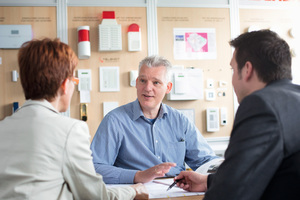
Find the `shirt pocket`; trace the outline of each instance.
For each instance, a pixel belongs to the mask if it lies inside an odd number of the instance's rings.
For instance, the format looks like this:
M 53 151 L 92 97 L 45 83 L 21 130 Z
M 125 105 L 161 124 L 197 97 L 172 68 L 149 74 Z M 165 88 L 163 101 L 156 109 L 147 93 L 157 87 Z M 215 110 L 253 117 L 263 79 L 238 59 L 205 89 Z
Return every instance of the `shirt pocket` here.
M 169 162 L 174 162 L 181 165 L 184 163 L 186 148 L 184 140 L 179 142 L 169 142 L 168 145 L 168 150 Z

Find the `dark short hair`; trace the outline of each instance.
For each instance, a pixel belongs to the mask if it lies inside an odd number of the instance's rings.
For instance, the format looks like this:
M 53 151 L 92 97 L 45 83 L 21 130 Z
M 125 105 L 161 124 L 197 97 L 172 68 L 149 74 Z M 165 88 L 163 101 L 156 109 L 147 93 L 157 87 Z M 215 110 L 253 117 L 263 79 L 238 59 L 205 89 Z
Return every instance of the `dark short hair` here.
M 262 81 L 266 83 L 270 83 L 272 81 L 283 79 L 292 79 L 291 70 L 291 55 L 289 45 L 274 32 L 269 30 L 259 30 L 261 31 L 256 31 L 244 33 L 239 36 L 231 41 L 230 40 L 230 45 L 235 48 L 236 52 L 235 58 L 237 62 L 238 67 L 239 74 L 247 61 L 251 62 L 258 75 L 258 78 Z
M 53 100 L 56 97 L 58 90 L 63 82 L 67 78 L 71 78 L 78 62 L 78 58 L 71 48 L 66 44 L 57 39 L 52 40 L 48 38 L 40 40 L 32 40 L 24 43 L 21 47 L 18 54 L 18 59 L 20 74 L 21 83 L 22 85 L 26 100 L 30 99 L 34 100 L 45 99 L 49 101 Z

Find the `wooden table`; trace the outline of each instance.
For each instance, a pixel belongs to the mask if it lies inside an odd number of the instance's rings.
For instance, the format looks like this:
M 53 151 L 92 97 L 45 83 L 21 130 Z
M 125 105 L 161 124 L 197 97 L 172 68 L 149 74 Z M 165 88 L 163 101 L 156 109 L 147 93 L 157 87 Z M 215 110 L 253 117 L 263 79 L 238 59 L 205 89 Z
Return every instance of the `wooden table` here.
M 194 195 L 196 196 L 192 196 L 178 197 L 174 197 L 164 198 L 152 199 L 155 200 L 203 200 L 204 196 L 205 195 Z

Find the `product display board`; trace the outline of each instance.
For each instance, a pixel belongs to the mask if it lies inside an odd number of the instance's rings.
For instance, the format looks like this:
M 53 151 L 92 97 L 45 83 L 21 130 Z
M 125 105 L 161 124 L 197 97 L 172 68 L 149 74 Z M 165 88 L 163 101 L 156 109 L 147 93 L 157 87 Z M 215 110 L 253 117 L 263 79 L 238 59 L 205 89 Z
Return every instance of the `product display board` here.
M 279 34 L 279 36 L 286 40 L 290 46 L 293 57 L 292 58 L 292 64 L 293 82 L 299 84 L 300 84 L 300 76 L 299 78 L 300 70 L 300 29 L 299 22 L 300 16 L 299 7 L 290 7 L 282 9 L 240 9 L 240 23 L 241 33 L 253 30 L 265 29 L 269 29 L 274 31 Z
M 0 7 L 0 25 L 31 25 L 32 31 L 32 38 L 41 39 L 47 37 L 54 39 L 57 33 L 56 22 L 56 7 Z M 18 102 L 20 106 L 25 102 L 25 98 L 22 89 L 20 79 L 18 77 L 16 82 L 12 81 L 12 72 L 15 71 L 19 74 L 18 64 L 17 59 L 18 49 L 0 49 L 0 120 L 4 119 L 3 118 L 12 114 L 13 102 Z M 16 29 L 15 32 L 16 32 L 22 29 Z M 18 32 L 21 34 L 21 31 Z
M 67 42 L 80 58 L 77 68 L 81 70 L 81 91 L 76 85 L 69 111 L 71 118 L 81 119 L 81 107 L 85 104 L 87 122 L 92 139 L 104 115 L 115 106 L 121 106 L 137 99 L 135 84 L 139 62 L 148 55 L 148 29 L 153 28 L 155 36 L 157 24 L 157 39 L 151 40 L 151 45 L 158 46 L 158 54 L 168 59 L 174 67 L 172 71 L 173 91 L 163 102 L 177 109 L 184 111 L 206 138 L 225 137 L 230 135 L 234 118 L 234 94 L 231 82 L 232 72 L 230 64 L 232 50 L 228 42 L 232 39 L 230 30 L 238 29 L 242 32 L 268 28 L 275 31 L 290 44 L 293 55 L 293 68 L 294 82 L 300 84 L 300 48 L 300 32 L 299 22 L 300 16 L 299 7 L 283 8 L 248 7 L 244 5 L 238 9 L 239 13 L 240 28 L 232 26 L 230 17 L 232 13 L 229 7 L 157 7 L 157 18 L 146 14 L 155 14 L 146 7 L 121 7 L 117 5 L 112 6 L 68 6 L 62 11 L 56 7 L 0 6 L 0 25 L 30 25 L 32 32 L 32 38 L 42 39 L 48 37 L 53 39 L 57 37 L 57 27 L 61 24 L 57 22 L 57 16 L 67 16 Z M 0 120 L 12 114 L 13 104 L 22 106 L 25 101 L 20 81 L 18 77 L 17 49 L 12 48 L 8 49 L 0 48 Z M 89 87 L 82 88 L 87 82 Z M 154 24 L 153 19 L 157 19 Z M 18 33 L 14 31 L 10 34 Z
M 78 69 L 91 69 L 92 90 L 90 91 L 90 103 L 88 103 L 88 118 L 87 123 L 89 127 L 92 138 L 96 131 L 105 113 L 103 106 L 110 102 L 117 102 L 120 106 L 135 100 L 137 98 L 135 87 L 130 86 L 130 71 L 138 69 L 139 62 L 148 55 L 147 38 L 147 25 L 146 8 L 134 7 L 136 8 L 126 7 L 68 7 L 68 38 L 69 44 L 75 52 L 78 52 L 77 35 L 77 27 L 82 26 L 90 26 L 89 34 L 91 49 L 91 55 L 89 59 L 79 59 Z M 99 25 L 103 24 L 103 13 L 106 13 L 105 17 L 110 23 L 105 22 L 106 28 L 116 28 L 120 27 L 121 31 L 121 36 L 122 48 L 112 51 L 111 49 L 99 51 L 99 46 L 101 42 L 108 42 L 106 41 L 99 41 Z M 128 35 L 129 25 L 136 24 L 140 27 L 142 48 L 141 51 L 128 51 Z M 80 110 L 79 108 L 80 100 L 84 94 L 76 88 L 71 103 L 71 117 L 78 118 Z M 113 39 L 114 35 L 108 34 L 107 37 L 111 37 L 112 42 L 119 42 L 120 38 Z M 114 74 L 108 73 L 117 68 L 119 73 Z M 100 80 L 104 72 L 110 76 Z M 107 16 L 107 11 L 112 11 L 108 12 L 113 16 Z M 116 74 L 120 78 L 115 78 Z M 111 77 L 114 77 L 115 82 Z
M 201 69 L 203 73 L 202 84 L 198 84 L 193 87 L 199 87 L 203 86 L 201 91 L 195 89 L 194 92 L 202 92 L 203 99 L 174 101 L 165 99 L 165 103 L 177 109 L 195 109 L 195 123 L 202 134 L 206 137 L 218 137 L 229 136 L 231 131 L 234 117 L 233 98 L 233 89 L 231 83 L 231 76 L 232 72 L 229 64 L 231 57 L 231 49 L 228 43 L 230 40 L 230 18 L 229 9 L 225 8 L 158 8 L 158 31 L 159 53 L 163 56 L 170 60 L 172 64 L 179 68 L 190 68 Z M 210 117 L 205 114 L 211 110 L 223 111 L 225 107 L 226 112 L 226 123 L 221 124 L 220 119 Z M 218 124 L 218 129 L 212 129 L 207 126 L 207 121 L 213 124 Z M 175 85 L 179 83 L 179 81 L 175 81 Z M 219 112 L 217 116 L 222 116 Z M 187 90 L 192 87 L 184 89 Z

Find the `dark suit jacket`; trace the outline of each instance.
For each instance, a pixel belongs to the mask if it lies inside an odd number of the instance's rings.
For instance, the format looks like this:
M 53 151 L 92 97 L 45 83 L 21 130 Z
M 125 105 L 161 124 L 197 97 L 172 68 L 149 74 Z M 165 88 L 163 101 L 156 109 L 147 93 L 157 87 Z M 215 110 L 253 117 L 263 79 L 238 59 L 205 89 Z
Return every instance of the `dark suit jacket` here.
M 208 189 L 205 195 L 205 200 L 254 200 L 259 199 L 274 200 L 279 199 L 281 200 L 300 199 L 300 86 L 292 84 L 289 80 L 274 81 L 261 90 L 255 92 L 244 98 L 239 107 L 236 116 L 228 148 L 225 153 L 225 160 L 216 173 L 208 176 Z

